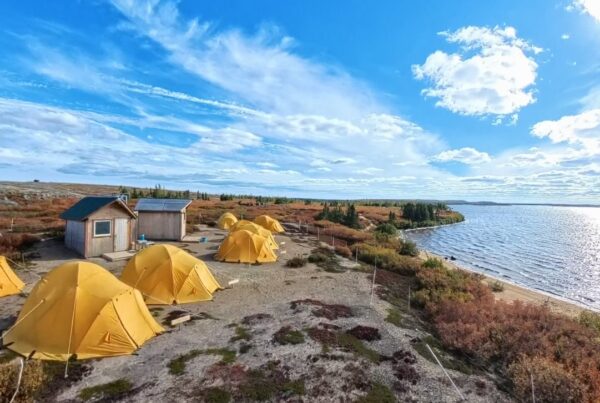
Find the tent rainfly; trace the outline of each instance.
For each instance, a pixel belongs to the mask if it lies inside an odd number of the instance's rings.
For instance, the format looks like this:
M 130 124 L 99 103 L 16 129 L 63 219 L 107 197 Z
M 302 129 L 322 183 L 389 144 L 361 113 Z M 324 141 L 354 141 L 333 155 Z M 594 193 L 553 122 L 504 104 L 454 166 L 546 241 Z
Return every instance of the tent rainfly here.
M 22 291 L 25 285 L 13 271 L 8 263 L 7 259 L 4 256 L 0 256 L 0 297 L 18 294 Z
M 273 250 L 269 247 L 269 243 L 267 239 L 261 236 L 246 230 L 239 230 L 230 233 L 222 242 L 216 255 L 217 260 L 228 262 L 243 263 L 261 263 L 274 262 L 278 259 Z
M 176 304 L 212 300 L 214 292 L 222 288 L 212 274 L 204 262 L 181 249 L 167 244 L 158 244 L 143 250 L 130 259 L 121 276 L 123 282 L 141 291 L 144 295 L 147 304 Z
M 222 214 L 218 220 L 217 223 L 218 228 L 225 230 L 229 230 L 231 226 L 233 226 L 238 220 L 232 213 L 228 212 Z
M 232 227 L 231 231 L 246 230 L 253 233 L 261 236 L 267 239 L 268 245 L 271 249 L 275 250 L 280 249 L 275 239 L 270 231 L 259 225 L 245 220 L 241 220 Z
M 234 231 L 238 229 L 242 226 L 244 226 L 250 224 L 254 224 L 252 221 L 241 219 L 231 226 L 230 225 L 229 231 Z
M 285 231 L 285 230 L 279 221 L 267 215 L 262 215 L 255 218 L 254 222 L 260 225 L 266 229 L 272 232 L 277 233 L 281 233 Z
M 165 330 L 153 318 L 144 302 L 140 292 L 120 281 L 105 269 L 93 263 L 81 261 L 73 261 L 58 266 L 41 279 L 35 286 L 26 301 L 13 327 L 6 332 L 3 338 L 4 346 L 26 357 L 48 360 L 66 361 L 73 357 L 80 359 L 87 359 L 131 354 L 145 342 Z

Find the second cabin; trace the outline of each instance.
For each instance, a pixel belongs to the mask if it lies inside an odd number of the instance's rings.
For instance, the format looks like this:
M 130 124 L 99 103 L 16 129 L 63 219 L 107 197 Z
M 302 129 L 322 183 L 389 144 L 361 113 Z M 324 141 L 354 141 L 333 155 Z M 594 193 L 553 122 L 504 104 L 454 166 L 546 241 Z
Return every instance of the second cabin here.
M 173 199 L 140 199 L 134 209 L 138 213 L 137 227 L 137 232 L 138 236 L 144 235 L 145 239 L 150 240 L 163 240 L 182 241 L 186 234 L 186 213 L 187 207 L 191 204 L 191 200 Z

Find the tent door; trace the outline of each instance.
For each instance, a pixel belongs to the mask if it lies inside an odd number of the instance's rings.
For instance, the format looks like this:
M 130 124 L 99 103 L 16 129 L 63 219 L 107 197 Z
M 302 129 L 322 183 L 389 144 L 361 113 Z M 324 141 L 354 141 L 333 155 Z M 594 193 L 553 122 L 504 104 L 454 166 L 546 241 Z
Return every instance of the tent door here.
M 129 242 L 129 220 L 125 218 L 115 218 L 115 229 L 114 233 L 115 251 L 123 251 L 128 250 Z

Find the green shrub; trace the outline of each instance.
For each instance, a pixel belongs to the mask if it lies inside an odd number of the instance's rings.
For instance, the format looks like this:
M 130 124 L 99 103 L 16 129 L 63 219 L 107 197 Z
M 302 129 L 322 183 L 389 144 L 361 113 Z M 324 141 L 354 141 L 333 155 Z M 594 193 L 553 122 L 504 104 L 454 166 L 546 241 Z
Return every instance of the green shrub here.
M 399 251 L 400 254 L 414 257 L 418 256 L 419 252 L 416 243 L 410 240 L 403 240 L 400 248 Z
M 578 318 L 579 323 L 580 323 L 586 327 L 592 329 L 600 335 L 600 314 L 589 311 L 582 311 Z
M 501 282 L 496 280 L 496 281 L 493 282 L 489 284 L 490 289 L 494 292 L 503 292 L 505 288 L 504 284 Z
M 427 268 L 433 269 L 440 268 L 444 268 L 444 264 L 442 260 L 437 258 L 428 258 L 422 263 L 422 267 Z
M 444 267 L 438 268 L 427 268 L 425 267 L 416 274 L 418 290 L 413 294 L 413 301 L 420 307 L 428 307 L 430 313 L 435 310 L 438 304 L 448 301 L 458 301 L 465 302 L 480 298 L 488 300 L 493 299 L 491 292 L 488 287 L 483 285 L 477 276 L 462 270 L 452 270 Z M 427 259 L 428 265 L 438 265 L 439 259 Z
M 375 230 L 375 232 L 378 232 L 383 234 L 392 235 L 397 235 L 397 228 L 393 225 L 389 223 L 385 223 L 378 225 Z
M 371 245 L 371 244 L 362 243 L 354 245 L 352 248 L 354 252 L 358 251 L 358 259 L 368 264 L 377 265 L 376 267 L 406 275 L 411 275 L 416 273 L 420 269 L 420 264 L 418 260 L 407 256 L 403 256 L 397 253 L 396 250 L 380 246 Z

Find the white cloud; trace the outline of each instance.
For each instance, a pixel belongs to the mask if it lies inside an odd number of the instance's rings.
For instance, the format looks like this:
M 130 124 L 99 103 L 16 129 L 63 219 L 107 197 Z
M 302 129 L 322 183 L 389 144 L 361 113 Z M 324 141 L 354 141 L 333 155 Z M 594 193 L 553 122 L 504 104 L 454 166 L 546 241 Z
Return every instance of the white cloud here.
M 598 22 L 600 22 L 600 2 L 597 0 L 574 0 L 572 4 L 566 9 L 568 10 L 577 9 L 584 13 L 588 14 L 592 17 Z
M 479 151 L 473 148 L 469 147 L 465 147 L 463 148 L 444 151 L 433 157 L 433 161 L 444 162 L 452 162 L 450 161 L 458 162 L 469 165 L 475 165 L 485 163 L 491 161 L 491 159 L 488 153 Z
M 540 122 L 534 125 L 531 132 L 534 136 L 541 138 L 547 137 L 554 143 L 568 142 L 569 143 L 582 143 L 589 144 L 593 143 L 597 144 L 600 140 L 600 109 L 594 109 L 575 115 L 569 115 L 553 121 L 549 120 Z
M 543 50 L 517 37 L 516 31 L 513 27 L 495 28 L 468 26 L 453 32 L 441 32 L 448 42 L 461 45 L 461 52 L 449 54 L 439 50 L 429 55 L 424 64 L 411 66 L 416 79 L 429 81 L 431 86 L 422 91 L 425 96 L 437 99 L 436 105 L 460 114 L 481 116 L 490 115 L 503 116 L 516 113 L 523 107 L 535 102 L 533 88 L 536 78 L 538 65 L 532 56 Z
M 570 35 L 565 33 L 566 34 L 562 34 L 561 37 L 561 39 L 566 40 L 570 39 Z
M 380 109 L 381 105 L 376 102 L 368 87 L 337 68 L 299 57 L 290 51 L 293 40 L 281 34 L 276 27 L 266 27 L 249 37 L 237 30 L 217 31 L 210 29 L 210 24 L 194 19 L 186 21 L 179 14 L 176 3 L 169 1 L 150 1 L 112 0 L 113 5 L 128 19 L 131 26 L 139 33 L 151 39 L 167 51 L 171 62 L 211 83 L 230 91 L 245 101 L 257 107 L 282 114 L 317 114 L 341 118 L 355 116 Z

